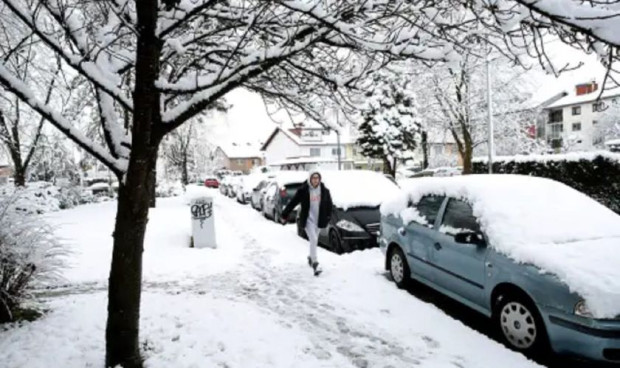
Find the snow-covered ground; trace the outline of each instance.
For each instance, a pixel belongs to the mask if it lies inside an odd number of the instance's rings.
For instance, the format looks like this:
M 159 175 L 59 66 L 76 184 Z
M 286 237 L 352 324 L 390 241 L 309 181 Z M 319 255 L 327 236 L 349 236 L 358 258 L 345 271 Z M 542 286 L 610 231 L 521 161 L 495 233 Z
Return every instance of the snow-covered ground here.
M 533 367 L 537 365 L 447 316 L 433 305 L 422 302 L 394 286 L 384 275 L 382 254 L 376 249 L 343 256 L 339 256 L 320 250 L 319 259 L 325 271 L 316 279 L 306 263 L 306 243 L 296 236 L 294 227 L 267 222 L 260 214 L 214 192 L 218 249 L 189 249 L 189 209 L 182 198 L 159 200 L 159 207 L 151 213 L 145 247 L 141 332 L 147 367 L 340 367 L 481 367 Z M 111 238 L 115 209 L 115 203 L 103 203 L 55 213 L 50 219 L 71 248 L 73 268 L 66 271 L 66 285 L 39 293 L 50 312 L 38 321 L 10 326 L 0 331 L 0 367 L 103 367 L 106 308 L 106 283 L 111 251 Z

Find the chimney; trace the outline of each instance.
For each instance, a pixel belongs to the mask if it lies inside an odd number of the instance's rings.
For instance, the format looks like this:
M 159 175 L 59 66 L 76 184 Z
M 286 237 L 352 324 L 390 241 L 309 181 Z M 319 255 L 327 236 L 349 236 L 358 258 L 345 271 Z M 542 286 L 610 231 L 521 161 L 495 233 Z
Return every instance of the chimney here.
M 580 96 L 595 92 L 598 88 L 598 83 L 597 85 L 596 81 L 592 81 L 592 82 L 580 84 L 576 85 L 576 96 Z

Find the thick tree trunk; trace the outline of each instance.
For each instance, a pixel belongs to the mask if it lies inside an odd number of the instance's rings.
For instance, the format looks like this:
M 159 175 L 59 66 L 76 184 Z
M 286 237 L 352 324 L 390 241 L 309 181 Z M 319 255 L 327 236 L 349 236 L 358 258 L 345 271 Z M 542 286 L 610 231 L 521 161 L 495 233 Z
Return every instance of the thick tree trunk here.
M 464 149 L 461 153 L 462 161 L 463 159 L 463 175 L 473 174 L 473 148 L 471 142 L 466 142 Z
M 138 368 L 142 366 L 139 346 L 139 328 L 143 246 L 149 208 L 149 176 L 154 169 L 157 159 L 157 149 L 161 139 L 155 129 L 161 120 L 160 111 L 160 97 L 154 86 L 160 70 L 159 59 L 161 51 L 161 43 L 155 35 L 157 20 L 158 0 L 142 0 L 136 3 L 139 33 L 136 57 L 136 79 L 133 100 L 134 109 L 132 131 L 132 148 L 125 180 L 120 180 L 117 214 L 114 235 L 113 255 L 108 288 L 108 317 L 106 329 L 106 367 Z
M 14 185 L 20 187 L 24 187 L 26 183 L 26 171 L 22 164 L 20 163 L 14 162 Z

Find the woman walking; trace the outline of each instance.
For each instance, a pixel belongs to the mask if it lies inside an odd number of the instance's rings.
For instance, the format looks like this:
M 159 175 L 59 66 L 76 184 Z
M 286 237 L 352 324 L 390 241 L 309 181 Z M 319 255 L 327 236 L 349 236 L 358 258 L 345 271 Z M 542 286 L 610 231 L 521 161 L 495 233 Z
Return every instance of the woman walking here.
M 308 259 L 308 264 L 313 268 L 315 277 L 323 271 L 319 266 L 317 255 L 317 248 L 319 233 L 320 229 L 327 227 L 331 217 L 333 206 L 331 195 L 329 191 L 322 182 L 322 178 L 319 172 L 315 171 L 310 174 L 309 179 L 297 191 L 282 213 L 280 222 L 286 225 L 288 216 L 293 209 L 299 204 L 301 204 L 301 208 L 298 215 L 299 226 L 304 229 L 308 237 L 310 249 Z

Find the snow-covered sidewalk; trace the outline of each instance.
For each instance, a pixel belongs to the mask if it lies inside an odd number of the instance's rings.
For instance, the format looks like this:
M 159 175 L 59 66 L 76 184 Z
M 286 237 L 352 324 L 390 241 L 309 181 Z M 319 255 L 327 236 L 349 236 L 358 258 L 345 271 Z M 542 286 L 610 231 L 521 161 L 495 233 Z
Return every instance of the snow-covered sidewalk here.
M 144 255 L 144 290 L 142 304 L 141 336 L 147 367 L 340 367 L 484 367 L 505 366 L 514 368 L 538 366 L 523 357 L 452 319 L 434 306 L 417 300 L 408 293 L 397 289 L 384 276 L 382 255 L 377 249 L 343 256 L 320 251 L 319 257 L 325 271 L 321 277 L 315 278 L 306 262 L 306 243 L 297 237 L 293 226 L 284 227 L 265 220 L 256 211 L 214 193 L 218 250 L 189 249 L 189 209 L 181 198 L 160 200 L 159 207 L 151 213 Z M 50 312 L 40 320 L 0 330 L 0 367 L 103 367 L 106 308 L 106 280 L 108 275 L 115 204 L 107 203 L 58 212 L 51 219 L 73 250 L 72 261 L 74 267 L 66 272 L 67 284 L 41 294 Z

